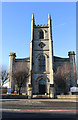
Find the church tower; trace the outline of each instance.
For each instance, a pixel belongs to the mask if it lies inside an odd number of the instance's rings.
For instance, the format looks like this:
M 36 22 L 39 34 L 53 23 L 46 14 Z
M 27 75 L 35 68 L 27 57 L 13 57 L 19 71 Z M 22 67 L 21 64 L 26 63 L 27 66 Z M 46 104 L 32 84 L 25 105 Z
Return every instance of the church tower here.
M 48 95 L 49 97 L 53 97 L 54 92 L 54 88 L 53 73 L 53 45 L 52 34 L 52 30 L 51 17 L 49 13 L 48 18 L 48 23 L 47 25 L 43 24 L 45 25 L 35 25 L 34 14 L 32 14 L 31 27 L 31 33 L 30 50 L 30 73 L 31 73 L 29 81 L 29 85 L 32 86 L 32 92 L 34 96 L 34 94 L 37 95 Z

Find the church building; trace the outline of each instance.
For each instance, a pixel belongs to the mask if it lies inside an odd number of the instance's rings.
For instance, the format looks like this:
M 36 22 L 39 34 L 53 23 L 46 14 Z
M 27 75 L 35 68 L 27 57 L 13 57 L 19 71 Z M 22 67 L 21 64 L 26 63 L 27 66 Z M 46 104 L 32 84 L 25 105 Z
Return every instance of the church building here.
M 67 58 L 63 58 L 55 56 L 54 57 L 53 50 L 53 46 L 52 29 L 52 23 L 50 14 L 48 14 L 48 24 L 46 25 L 36 25 L 35 23 L 34 14 L 32 14 L 31 25 L 31 32 L 30 49 L 30 57 L 28 58 L 17 59 L 16 57 L 16 53 L 10 53 L 9 56 L 9 73 L 13 73 L 12 72 L 14 67 L 19 63 L 23 63 L 26 68 L 28 66 L 30 72 L 30 76 L 29 76 L 27 84 L 24 84 L 27 86 L 22 87 L 21 92 L 29 94 L 29 89 L 30 87 L 32 92 L 32 96 L 35 95 L 46 95 L 50 97 L 53 97 L 55 92 L 56 92 L 54 79 L 55 70 L 56 70 L 58 66 L 68 63 L 70 64 L 71 63 L 74 68 L 75 66 L 75 52 L 73 51 L 69 51 L 68 54 L 69 57 Z M 14 89 L 15 84 L 12 74 L 9 76 L 8 83 L 8 88 L 12 89 L 10 90 L 13 91 Z M 71 86 L 76 86 L 76 81 L 72 79 L 71 80 Z M 58 94 L 58 91 L 57 92 Z

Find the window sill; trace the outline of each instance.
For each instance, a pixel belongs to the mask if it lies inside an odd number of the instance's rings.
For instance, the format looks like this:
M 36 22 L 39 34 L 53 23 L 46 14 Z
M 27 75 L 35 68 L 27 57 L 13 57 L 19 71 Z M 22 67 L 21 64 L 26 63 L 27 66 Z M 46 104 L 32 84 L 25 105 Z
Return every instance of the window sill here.
M 34 73 L 37 74 L 49 74 L 51 73 L 46 71 L 44 72 L 37 71 L 37 72 Z

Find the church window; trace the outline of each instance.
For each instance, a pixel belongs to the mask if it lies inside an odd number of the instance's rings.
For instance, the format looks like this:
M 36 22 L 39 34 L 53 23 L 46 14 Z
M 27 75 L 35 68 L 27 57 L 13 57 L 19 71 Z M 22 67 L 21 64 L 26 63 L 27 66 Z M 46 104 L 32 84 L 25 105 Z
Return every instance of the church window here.
M 39 33 L 39 39 L 44 39 L 44 34 L 43 30 L 40 30 Z
M 45 71 L 45 56 L 43 55 L 42 54 L 39 58 L 39 71 Z

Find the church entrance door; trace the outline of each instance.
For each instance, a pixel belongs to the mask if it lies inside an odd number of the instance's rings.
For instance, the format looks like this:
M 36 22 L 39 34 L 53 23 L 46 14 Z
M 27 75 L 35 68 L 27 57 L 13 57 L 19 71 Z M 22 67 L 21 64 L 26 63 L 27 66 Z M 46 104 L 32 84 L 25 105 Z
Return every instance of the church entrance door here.
M 42 80 L 39 80 L 39 94 L 40 94 L 44 95 L 46 92 L 46 81 L 44 79 L 40 79 Z

